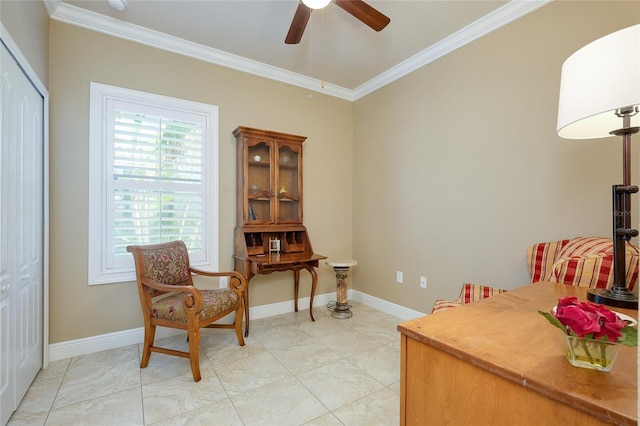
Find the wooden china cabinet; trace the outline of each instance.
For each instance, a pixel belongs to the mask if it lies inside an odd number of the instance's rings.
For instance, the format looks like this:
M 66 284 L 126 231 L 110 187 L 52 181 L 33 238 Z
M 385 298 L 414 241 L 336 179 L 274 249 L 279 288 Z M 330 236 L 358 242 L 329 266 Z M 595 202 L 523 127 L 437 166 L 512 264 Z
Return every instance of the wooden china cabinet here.
M 245 275 L 248 283 L 254 275 L 283 271 L 294 271 L 294 301 L 296 313 L 298 309 L 299 273 L 305 268 L 312 276 L 312 285 L 310 299 L 310 318 L 314 321 L 312 306 L 317 283 L 316 269 L 320 260 L 327 257 L 314 253 L 303 221 L 302 154 L 302 145 L 307 137 L 245 127 L 239 127 L 233 131 L 237 144 L 237 225 L 235 231 L 235 251 L 234 256 L 235 270 Z M 248 284 L 245 302 L 245 335 L 249 334 L 249 288 Z

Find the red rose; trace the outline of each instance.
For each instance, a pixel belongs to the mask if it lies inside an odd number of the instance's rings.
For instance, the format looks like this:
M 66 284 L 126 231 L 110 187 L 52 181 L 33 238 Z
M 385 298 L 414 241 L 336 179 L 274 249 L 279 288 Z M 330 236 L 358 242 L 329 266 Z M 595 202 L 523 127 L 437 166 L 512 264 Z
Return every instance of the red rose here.
M 596 333 L 601 329 L 598 315 L 593 312 L 589 312 L 582 309 L 576 305 L 563 306 L 565 307 L 558 306 L 556 313 L 556 316 L 560 322 L 569 328 L 579 337 L 583 337 L 587 334 Z
M 579 299 L 577 297 L 569 296 L 570 297 L 560 298 L 558 301 L 557 307 L 558 309 L 562 308 L 566 306 L 577 305 L 581 304 L 580 303 Z
M 567 297 L 559 299 L 556 311 L 556 318 L 578 336 L 599 339 L 605 338 L 611 342 L 615 342 L 623 334 L 619 331 L 627 325 L 613 312 L 605 308 L 601 305 L 587 302 L 581 302 L 575 297 Z M 585 336 L 591 334 L 591 336 Z
M 597 304 L 596 312 L 599 316 L 599 320 L 601 327 L 601 331 L 594 336 L 597 339 L 605 337 L 611 342 L 615 342 L 620 337 L 622 337 L 621 329 L 625 327 L 626 323 L 619 318 L 615 313 Z
M 556 307 L 551 312 L 537 311 L 542 315 L 553 325 L 569 336 L 576 336 L 582 339 L 593 339 L 599 341 L 602 346 L 611 343 L 620 343 L 626 346 L 637 346 L 637 330 L 629 325 L 614 312 L 601 305 L 589 302 L 581 302 L 575 297 L 567 297 L 559 299 Z

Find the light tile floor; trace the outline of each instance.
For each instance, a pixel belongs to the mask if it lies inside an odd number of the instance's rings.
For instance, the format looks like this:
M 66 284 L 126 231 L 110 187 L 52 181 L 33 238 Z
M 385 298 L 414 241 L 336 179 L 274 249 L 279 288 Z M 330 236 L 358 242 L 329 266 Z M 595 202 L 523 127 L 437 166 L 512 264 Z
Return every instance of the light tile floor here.
M 203 330 L 200 355 L 202 381 L 193 382 L 188 359 L 153 353 L 148 368 L 139 369 L 141 345 L 134 345 L 53 362 L 37 376 L 22 402 L 10 420 L 9 425 L 316 425 L 398 425 L 399 418 L 400 335 L 395 328 L 401 320 L 357 302 L 352 302 L 354 315 L 351 319 L 333 319 L 325 307 L 314 308 L 315 323 L 310 321 L 308 310 L 251 321 L 251 332 L 244 347 L 239 347 L 233 330 Z M 187 345 L 184 335 L 163 339 L 163 345 L 186 349 Z

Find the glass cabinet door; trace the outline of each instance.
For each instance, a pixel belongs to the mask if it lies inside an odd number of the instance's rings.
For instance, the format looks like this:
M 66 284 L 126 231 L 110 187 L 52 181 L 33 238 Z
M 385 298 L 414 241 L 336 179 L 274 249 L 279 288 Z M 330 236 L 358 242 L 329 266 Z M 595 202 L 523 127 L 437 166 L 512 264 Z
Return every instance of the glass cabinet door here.
M 296 146 L 280 145 L 278 149 L 277 163 L 277 213 L 278 223 L 302 223 L 301 185 L 301 172 L 300 168 L 301 162 L 300 148 Z
M 274 199 L 272 175 L 272 145 L 271 141 L 251 141 L 247 146 L 248 181 L 246 183 L 247 212 L 245 212 L 245 217 L 249 223 L 272 223 L 274 218 L 272 214 L 274 210 L 272 204 Z
M 307 137 L 240 126 L 232 132 L 236 138 L 237 148 L 236 156 L 237 160 L 237 222 L 239 226 L 257 229 L 269 226 L 289 225 L 302 225 L 303 192 L 302 183 L 303 164 L 302 145 Z M 293 240 L 288 246 L 296 248 Z

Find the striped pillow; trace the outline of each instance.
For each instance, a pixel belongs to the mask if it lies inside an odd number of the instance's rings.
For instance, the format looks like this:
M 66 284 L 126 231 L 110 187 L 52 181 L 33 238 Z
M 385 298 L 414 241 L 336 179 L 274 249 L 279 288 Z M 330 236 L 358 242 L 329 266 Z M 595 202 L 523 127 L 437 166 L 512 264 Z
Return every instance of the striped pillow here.
M 613 243 L 611 238 L 580 237 L 571 240 L 559 250 L 558 257 L 547 277 L 547 281 L 562 283 L 581 287 L 596 288 L 610 288 L 613 283 Z M 629 289 L 634 289 L 638 276 L 638 264 L 639 254 L 637 248 L 627 243 L 625 246 L 626 284 Z
M 559 252 L 570 240 L 566 239 L 566 240 L 539 243 L 527 248 L 527 261 L 531 277 L 531 283 L 548 280 L 554 265 L 555 261 L 559 256 Z

